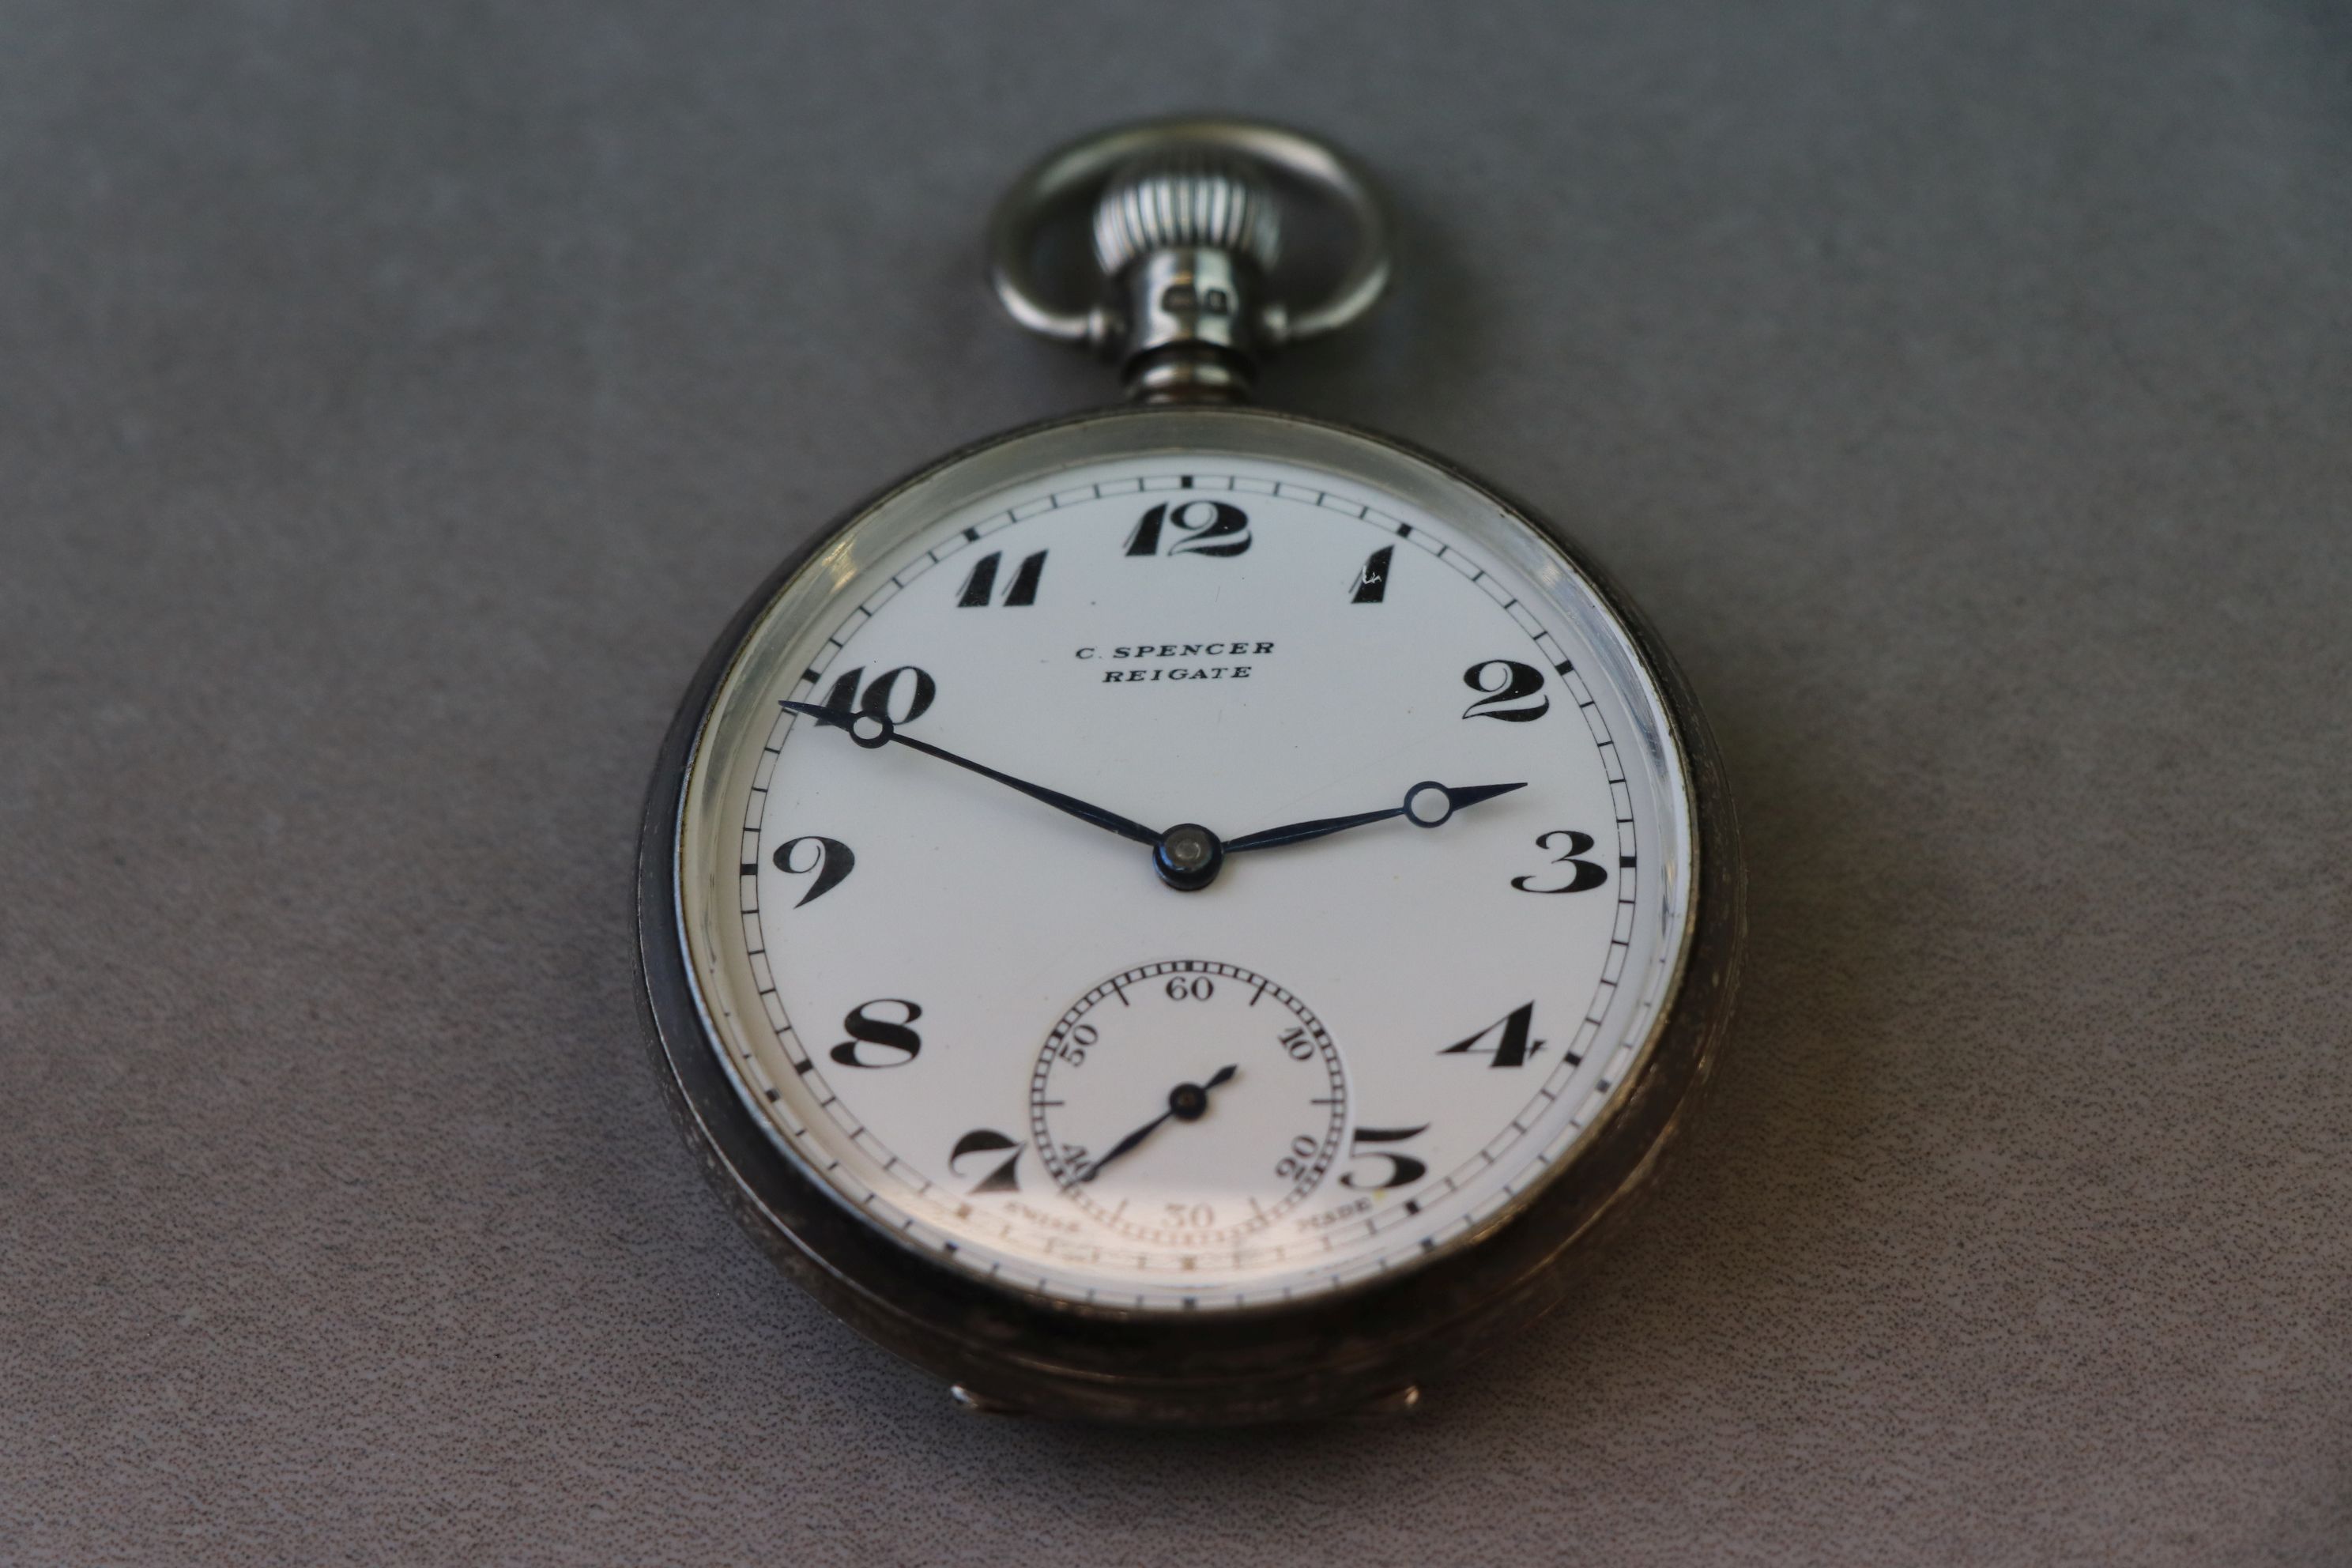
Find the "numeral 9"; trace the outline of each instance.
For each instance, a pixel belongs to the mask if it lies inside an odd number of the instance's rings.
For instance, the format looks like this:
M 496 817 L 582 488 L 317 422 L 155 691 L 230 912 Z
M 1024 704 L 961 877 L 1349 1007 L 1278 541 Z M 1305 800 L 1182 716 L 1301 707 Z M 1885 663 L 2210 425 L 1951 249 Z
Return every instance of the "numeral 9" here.
M 803 907 L 835 888 L 850 875 L 856 864 L 856 857 L 846 844 L 833 838 L 814 835 L 794 837 L 779 846 L 772 858 L 778 870 L 795 876 L 816 872 L 815 879 L 793 907 Z M 806 864 L 794 864 L 796 850 L 803 846 L 812 847 Z

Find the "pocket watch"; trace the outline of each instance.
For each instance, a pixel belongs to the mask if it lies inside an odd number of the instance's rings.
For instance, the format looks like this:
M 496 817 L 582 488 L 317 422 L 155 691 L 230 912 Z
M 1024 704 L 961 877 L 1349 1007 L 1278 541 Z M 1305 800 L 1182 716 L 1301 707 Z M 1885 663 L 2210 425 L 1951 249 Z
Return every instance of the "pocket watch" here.
M 1131 404 L 1020 428 L 941 458 L 852 509 L 753 592 L 693 680 L 660 753 L 644 820 L 637 887 L 641 994 L 669 1100 L 714 1181 L 786 1275 L 871 1339 L 936 1374 L 971 1409 L 1196 1425 L 1412 1407 L 1427 1380 L 1476 1352 L 1506 1348 L 1572 1283 L 1580 1247 L 1646 1178 L 1706 1072 L 1735 988 L 1741 896 L 1732 817 L 1715 752 L 1682 676 L 1622 594 L 1536 511 L 1454 465 L 1384 436 L 1247 405 L 1257 359 L 1360 317 L 1388 278 L 1385 216 L 1365 174 L 1326 143 L 1260 122 L 1192 119 L 1117 128 L 1054 152 L 1017 180 L 992 219 L 992 281 L 1016 322 L 1117 357 Z M 1098 300 L 1054 299 L 1040 255 L 1089 231 Z M 1283 230 L 1320 219 L 1352 241 L 1319 280 L 1284 267 Z

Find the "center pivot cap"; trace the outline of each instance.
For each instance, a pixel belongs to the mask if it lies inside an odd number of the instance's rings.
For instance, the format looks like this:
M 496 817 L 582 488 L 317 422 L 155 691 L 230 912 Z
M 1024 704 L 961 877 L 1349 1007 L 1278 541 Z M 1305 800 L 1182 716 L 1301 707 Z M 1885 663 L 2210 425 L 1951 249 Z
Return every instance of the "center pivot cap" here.
M 1154 849 L 1154 864 L 1162 880 L 1171 888 L 1184 891 L 1198 890 L 1209 885 L 1216 878 L 1224 858 L 1224 847 L 1215 833 L 1198 824 L 1181 824 L 1166 831 Z

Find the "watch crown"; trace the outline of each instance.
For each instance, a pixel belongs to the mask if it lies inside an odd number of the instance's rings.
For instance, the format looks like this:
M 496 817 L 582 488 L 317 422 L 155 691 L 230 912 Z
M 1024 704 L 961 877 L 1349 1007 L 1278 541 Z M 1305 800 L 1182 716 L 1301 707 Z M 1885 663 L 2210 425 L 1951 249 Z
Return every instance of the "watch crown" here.
M 1233 402 L 1247 398 L 1258 359 L 1283 343 L 1326 333 L 1360 317 L 1381 293 L 1389 272 L 1385 216 L 1367 176 L 1336 149 L 1302 134 L 1255 121 L 1185 118 L 1110 128 L 1051 153 L 1026 171 L 999 202 L 989 222 L 990 279 L 1015 321 L 1043 336 L 1089 345 L 1120 363 L 1129 395 L 1144 402 Z M 1353 228 L 1355 243 L 1338 276 L 1301 300 L 1288 297 L 1313 286 L 1312 276 L 1275 278 L 1284 227 L 1333 218 Z M 1049 228 L 1089 226 L 1099 291 L 1092 301 L 1057 300 L 1039 277 L 1040 239 Z M 1312 261 L 1337 264 L 1318 247 Z
M 1182 149 L 1148 154 L 1131 161 L 1108 181 L 1096 205 L 1093 226 L 1096 258 L 1106 274 L 1116 279 L 1134 261 L 1155 251 L 1175 248 L 1209 248 L 1249 257 L 1262 271 L 1272 268 L 1279 254 L 1279 208 L 1272 187 L 1242 162 L 1199 150 Z

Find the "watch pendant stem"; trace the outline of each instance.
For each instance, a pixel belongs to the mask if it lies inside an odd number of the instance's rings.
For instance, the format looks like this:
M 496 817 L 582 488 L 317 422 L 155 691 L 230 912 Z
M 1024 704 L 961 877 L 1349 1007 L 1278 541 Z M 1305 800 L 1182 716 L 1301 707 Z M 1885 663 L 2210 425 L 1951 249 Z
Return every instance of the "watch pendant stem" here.
M 1279 255 L 1278 211 L 1272 188 L 1239 161 L 1196 150 L 1172 150 L 1136 157 L 1112 175 L 1096 203 L 1093 226 L 1096 258 L 1121 300 L 1104 347 L 1120 359 L 1129 397 L 1145 403 L 1227 403 L 1248 401 L 1260 350 L 1272 345 L 1262 302 L 1266 274 Z
M 1055 151 L 1026 171 L 999 202 L 989 225 L 990 280 L 1003 306 L 1021 327 L 1056 341 L 1087 344 L 1120 364 L 1129 397 L 1147 404 L 1247 402 L 1259 360 L 1277 347 L 1335 331 L 1361 316 L 1381 295 L 1390 272 L 1386 219 L 1368 176 L 1337 149 L 1293 131 L 1246 121 L 1189 118 L 1113 127 Z M 1352 246 L 1337 275 L 1297 299 L 1278 297 L 1274 279 L 1286 204 L 1309 223 L 1337 216 L 1353 232 Z M 1089 216 L 1098 293 L 1086 303 L 1055 298 L 1037 268 L 1042 234 Z M 1296 290 L 1305 280 L 1286 276 L 1279 288 Z

